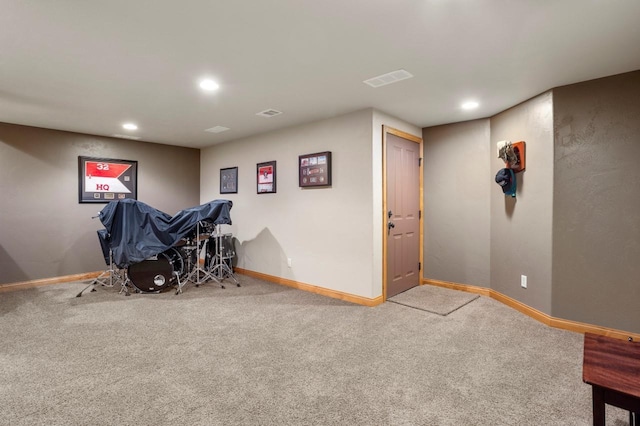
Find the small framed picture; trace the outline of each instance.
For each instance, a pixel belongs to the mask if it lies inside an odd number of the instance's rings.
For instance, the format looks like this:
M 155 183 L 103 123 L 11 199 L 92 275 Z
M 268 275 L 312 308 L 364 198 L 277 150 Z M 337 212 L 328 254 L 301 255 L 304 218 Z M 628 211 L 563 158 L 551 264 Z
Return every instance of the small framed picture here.
M 79 177 L 78 181 L 79 197 L 79 203 L 107 203 L 111 201 L 126 199 L 137 199 L 137 161 L 79 156 L 78 161 Z
M 271 162 L 257 163 L 257 194 L 272 193 L 276 193 L 276 161 L 269 161 Z
M 299 187 L 326 187 L 331 186 L 331 152 L 329 151 L 324 152 L 302 155 L 299 156 Z
M 237 193 L 238 177 L 238 167 L 232 167 L 230 168 L 226 168 L 220 169 L 220 194 L 233 193 Z

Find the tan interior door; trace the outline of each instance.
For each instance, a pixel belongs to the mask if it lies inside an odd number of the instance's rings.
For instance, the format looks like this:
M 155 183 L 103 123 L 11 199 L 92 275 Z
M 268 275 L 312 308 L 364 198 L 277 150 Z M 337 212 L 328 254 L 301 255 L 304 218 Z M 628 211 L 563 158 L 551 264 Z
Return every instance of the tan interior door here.
M 385 216 L 387 237 L 387 285 L 386 294 L 388 298 L 420 284 L 420 157 L 420 144 L 391 133 L 386 133 L 386 212 Z

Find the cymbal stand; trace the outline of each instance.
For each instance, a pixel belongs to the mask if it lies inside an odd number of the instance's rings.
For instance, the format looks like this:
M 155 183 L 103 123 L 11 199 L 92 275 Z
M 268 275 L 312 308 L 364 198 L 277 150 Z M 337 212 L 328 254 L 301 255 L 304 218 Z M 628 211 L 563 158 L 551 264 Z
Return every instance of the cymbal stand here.
M 210 272 L 217 282 L 221 283 L 221 287 L 225 288 L 222 282 L 226 277 L 231 278 L 238 287 L 240 287 L 240 283 L 236 278 L 232 270 L 227 262 L 231 263 L 232 257 L 226 255 L 223 251 L 222 242 L 223 244 L 223 236 L 220 224 L 216 225 L 215 237 L 217 241 L 216 248 L 216 253 L 211 261 L 212 267 Z
M 205 239 L 201 247 L 200 242 L 200 222 L 198 222 L 196 231 L 195 246 L 184 247 L 185 250 L 196 250 L 196 258 L 195 267 L 190 271 L 189 275 L 185 278 L 184 283 L 190 281 L 194 283 L 196 287 L 210 280 L 219 281 L 213 274 L 200 266 L 200 255 L 202 247 L 206 248 L 209 239 Z M 189 253 L 188 258 L 189 264 L 191 260 L 191 256 Z M 178 291 L 180 291 L 184 285 L 178 287 Z

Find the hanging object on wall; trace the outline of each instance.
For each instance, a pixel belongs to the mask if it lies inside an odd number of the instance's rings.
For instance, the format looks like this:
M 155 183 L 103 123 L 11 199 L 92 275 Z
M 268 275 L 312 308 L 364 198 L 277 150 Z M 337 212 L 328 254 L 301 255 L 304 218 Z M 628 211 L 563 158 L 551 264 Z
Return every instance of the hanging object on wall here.
M 516 173 L 521 172 L 525 170 L 525 142 L 521 141 L 513 143 L 510 141 L 499 141 L 497 144 L 497 156 L 505 162 L 505 167 L 511 169 Z
M 496 175 L 495 180 L 501 187 L 505 196 L 510 196 L 514 198 L 516 197 L 516 188 L 517 186 L 516 181 L 516 177 L 513 169 L 507 168 L 501 168 Z

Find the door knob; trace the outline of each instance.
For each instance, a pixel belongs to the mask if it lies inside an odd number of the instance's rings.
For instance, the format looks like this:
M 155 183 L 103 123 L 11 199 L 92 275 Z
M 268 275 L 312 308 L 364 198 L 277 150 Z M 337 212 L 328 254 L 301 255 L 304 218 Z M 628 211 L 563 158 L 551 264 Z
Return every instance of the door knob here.
M 388 230 L 393 229 L 391 228 L 395 228 L 395 224 L 393 222 L 389 221 L 388 224 Z

